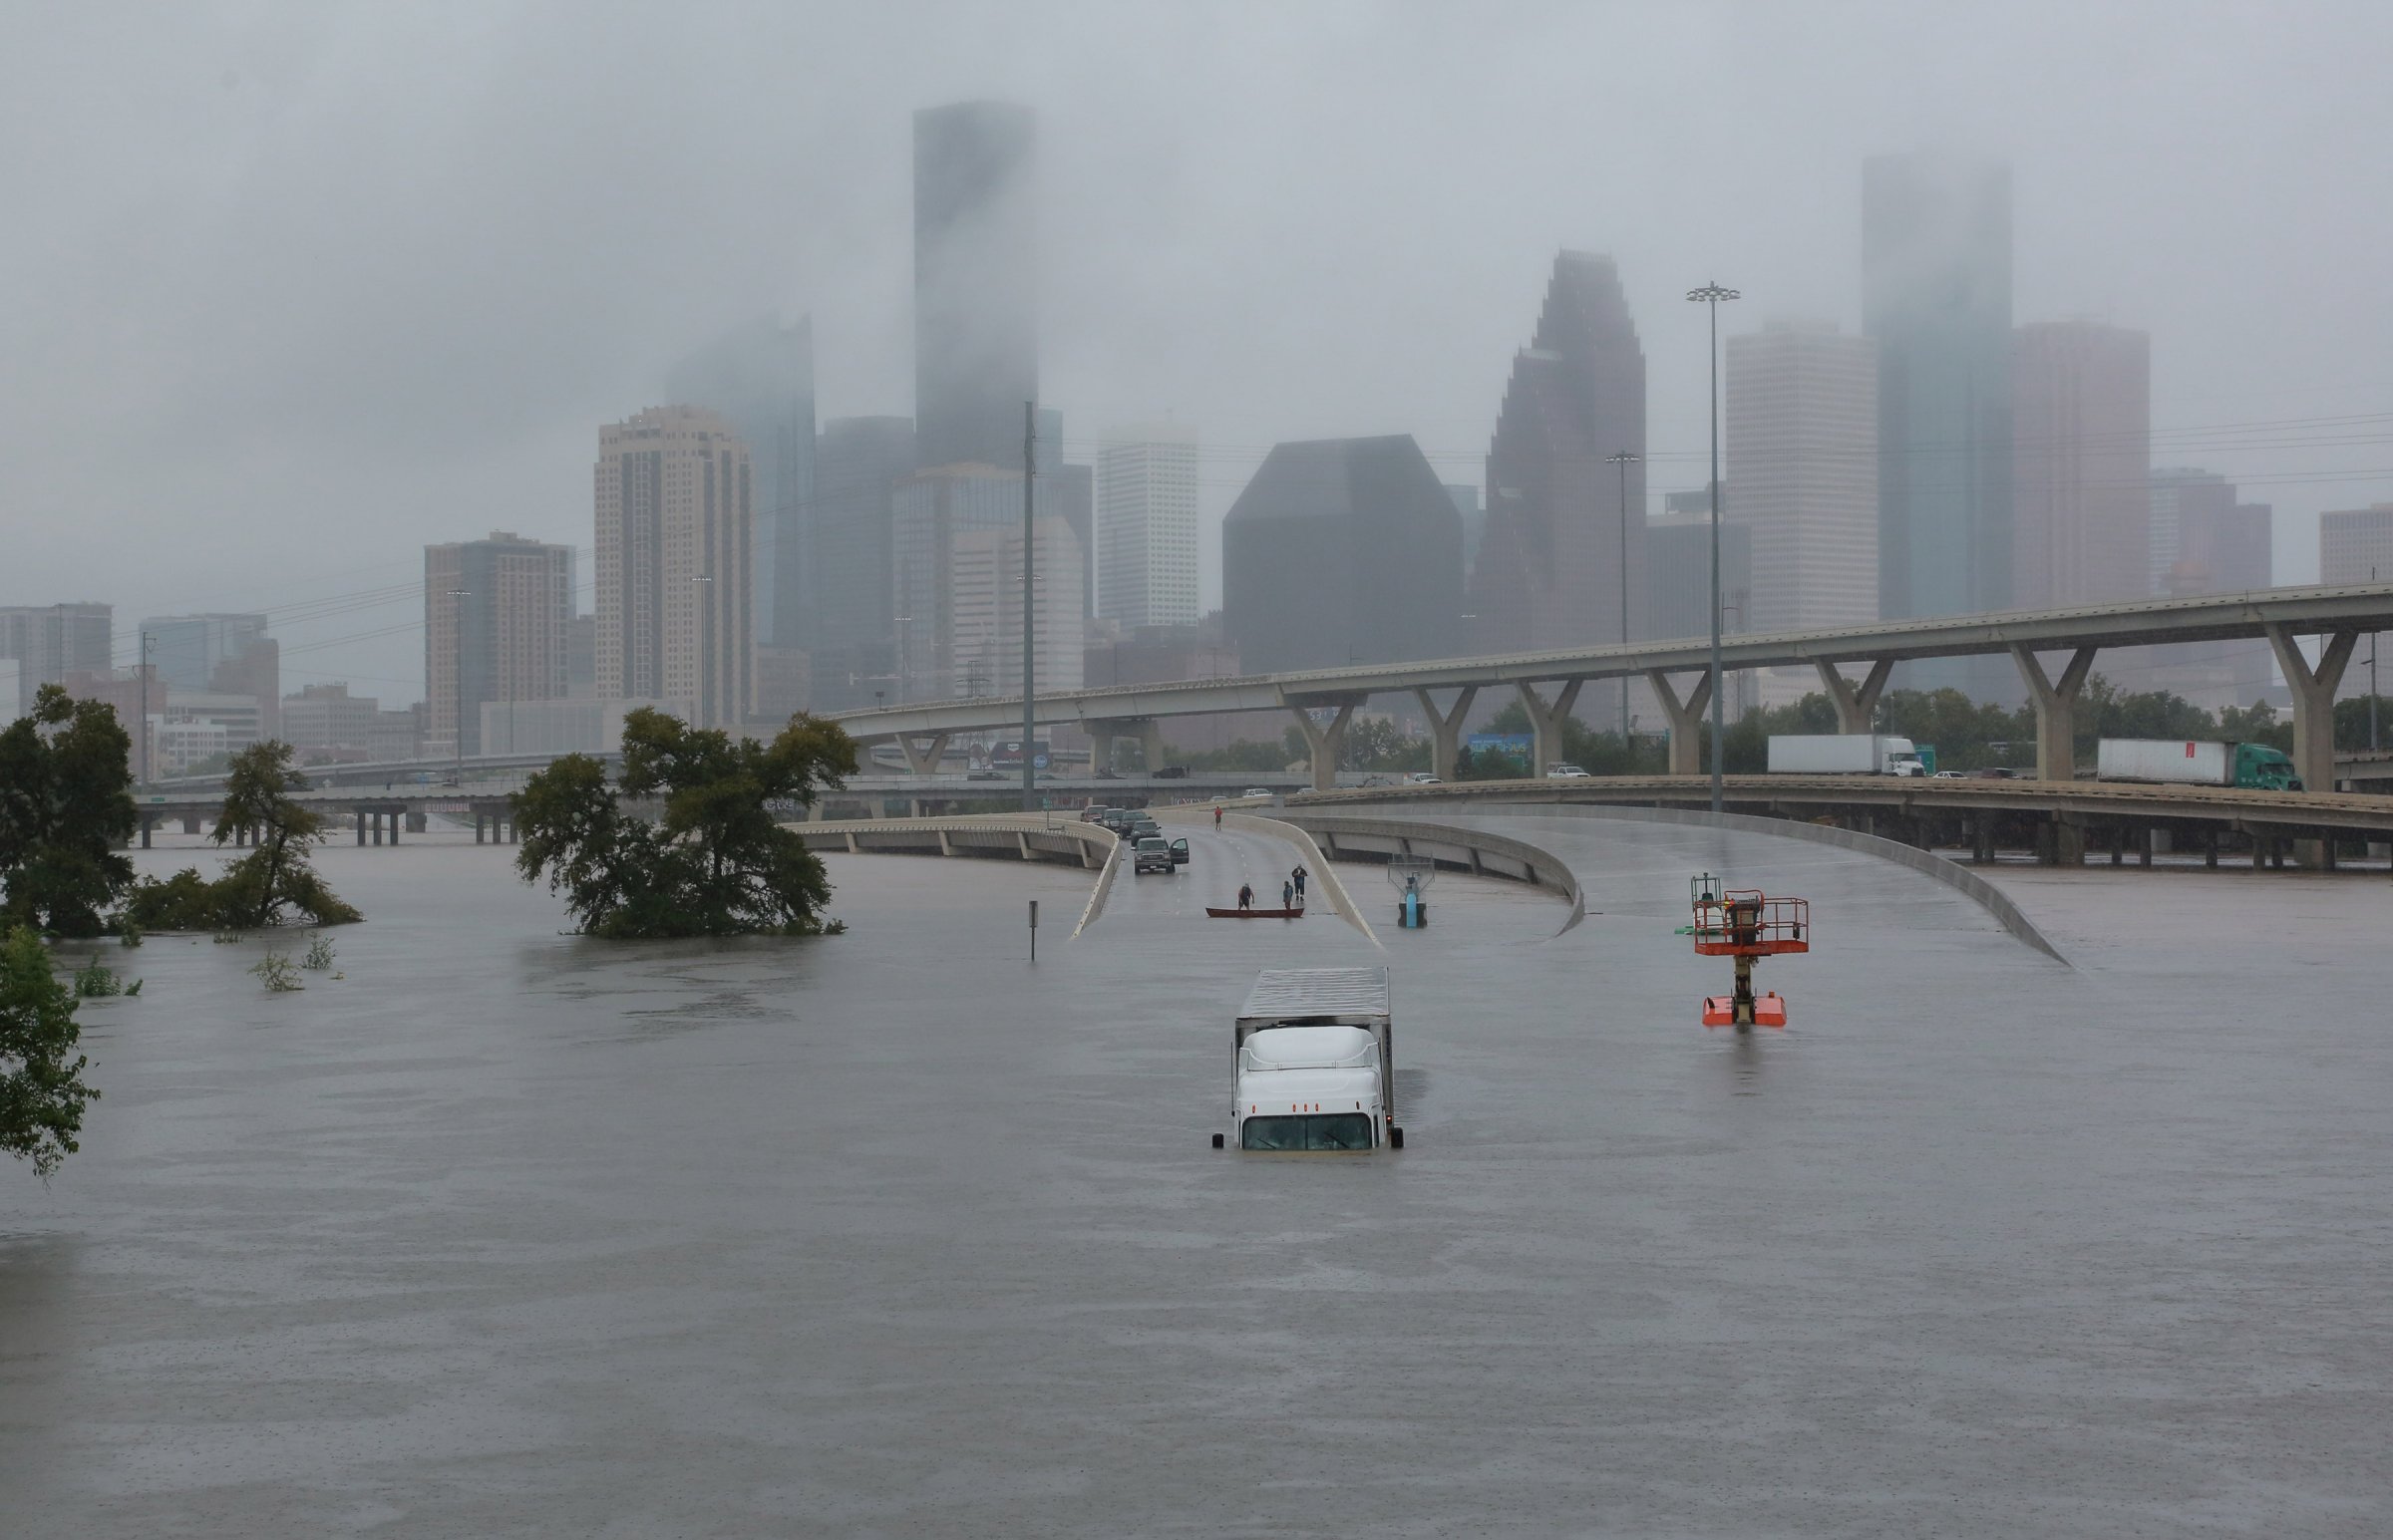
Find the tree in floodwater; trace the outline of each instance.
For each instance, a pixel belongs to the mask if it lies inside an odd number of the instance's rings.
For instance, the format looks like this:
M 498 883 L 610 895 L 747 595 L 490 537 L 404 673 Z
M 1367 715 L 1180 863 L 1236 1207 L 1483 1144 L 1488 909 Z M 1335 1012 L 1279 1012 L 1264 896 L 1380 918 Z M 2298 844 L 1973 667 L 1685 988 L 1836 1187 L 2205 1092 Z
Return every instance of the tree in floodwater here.
M 79 1039 L 75 996 L 54 974 L 48 949 L 30 926 L 11 928 L 0 948 L 0 1150 L 32 1162 L 37 1173 L 47 1178 L 68 1154 L 77 1151 L 84 1106 L 101 1094 L 81 1081 L 89 1061 L 77 1051 Z
M 102 933 L 104 911 L 133 881 L 133 864 L 120 852 L 139 822 L 131 790 L 130 738 L 108 704 L 71 698 L 59 685 L 43 685 L 30 715 L 16 720 L 0 736 L 0 929 L 24 925 L 78 938 Z
M 223 805 L 210 837 L 220 846 L 240 835 L 254 848 L 229 863 L 221 877 L 210 883 L 189 867 L 165 881 L 143 881 L 128 901 L 125 917 L 145 930 L 250 929 L 279 924 L 286 908 L 297 911 L 312 925 L 356 923 L 363 915 L 332 893 L 312 866 L 311 849 L 325 837 L 321 816 L 291 794 L 306 788 L 306 777 L 290 765 L 293 750 L 289 745 L 269 739 L 239 752 L 230 762 Z
M 545 875 L 585 933 L 610 938 L 748 934 L 823 934 L 830 886 L 823 864 L 798 834 L 780 826 L 781 808 L 810 805 L 820 789 L 837 789 L 856 768 L 855 745 L 835 723 L 800 714 L 769 744 L 688 725 L 646 707 L 625 718 L 620 785 L 610 789 L 599 760 L 567 755 L 531 777 L 513 803 L 522 842 L 516 864 L 527 883 Z M 616 795 L 662 799 L 662 817 L 653 824 L 626 814 Z

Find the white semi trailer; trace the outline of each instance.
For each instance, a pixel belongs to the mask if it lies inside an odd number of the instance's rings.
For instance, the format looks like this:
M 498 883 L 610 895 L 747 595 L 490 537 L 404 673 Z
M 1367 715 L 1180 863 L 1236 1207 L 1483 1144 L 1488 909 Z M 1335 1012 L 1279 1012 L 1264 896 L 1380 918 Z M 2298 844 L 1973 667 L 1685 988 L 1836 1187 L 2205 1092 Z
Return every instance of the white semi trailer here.
M 1231 1125 L 1235 1148 L 1265 1151 L 1359 1151 L 1403 1147 L 1403 1131 L 1395 1122 L 1391 990 L 1386 968 L 1264 970 L 1259 974 L 1234 1024 L 1235 1063 Z M 1229 1142 L 1218 1132 L 1211 1139 L 1216 1149 Z
M 1919 777 L 1929 770 L 1912 740 L 1890 735 L 1853 734 L 1848 735 L 1772 735 L 1768 741 L 1768 770 L 1772 773 L 1819 774 L 1880 774 Z

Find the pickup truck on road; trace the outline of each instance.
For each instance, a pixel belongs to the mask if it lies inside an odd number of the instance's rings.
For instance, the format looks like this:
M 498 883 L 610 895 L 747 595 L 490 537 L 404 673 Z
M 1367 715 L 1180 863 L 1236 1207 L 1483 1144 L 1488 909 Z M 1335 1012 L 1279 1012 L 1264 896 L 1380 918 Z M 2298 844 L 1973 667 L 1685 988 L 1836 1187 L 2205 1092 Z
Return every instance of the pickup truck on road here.
M 1137 838 L 1133 847 L 1134 875 L 1143 875 L 1152 870 L 1171 874 L 1189 860 L 1189 842 L 1186 837 L 1168 842 L 1158 834 Z

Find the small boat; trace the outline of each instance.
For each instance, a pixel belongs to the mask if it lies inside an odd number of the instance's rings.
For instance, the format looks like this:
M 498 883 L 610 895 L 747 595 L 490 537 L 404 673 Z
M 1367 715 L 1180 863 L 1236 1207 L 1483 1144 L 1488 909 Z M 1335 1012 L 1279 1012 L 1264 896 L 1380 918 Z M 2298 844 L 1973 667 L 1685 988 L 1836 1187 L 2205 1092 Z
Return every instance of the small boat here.
M 1290 919 L 1302 917 L 1305 912 L 1304 908 L 1253 908 L 1241 909 L 1234 907 L 1226 908 L 1207 906 L 1206 911 L 1208 917 L 1221 918 L 1273 918 Z

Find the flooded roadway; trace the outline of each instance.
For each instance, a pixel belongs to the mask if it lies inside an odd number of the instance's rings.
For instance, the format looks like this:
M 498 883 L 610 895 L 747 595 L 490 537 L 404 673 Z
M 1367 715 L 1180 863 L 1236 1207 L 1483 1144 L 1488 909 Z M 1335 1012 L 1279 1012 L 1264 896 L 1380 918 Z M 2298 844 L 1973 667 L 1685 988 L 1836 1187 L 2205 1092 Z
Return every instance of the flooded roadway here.
M 127 957 L 145 996 L 86 1008 L 100 1102 L 79 1154 L 49 1187 L 0 1167 L 0 1533 L 25 1536 L 995 1534 L 2367 1535 L 2387 1529 L 2393 1058 L 2370 949 L 2393 907 L 2381 883 L 2281 913 L 2257 887 L 2185 879 L 2117 907 L 2132 945 L 2084 946 L 2067 969 L 2021 947 L 1950 889 L 1864 856 L 1760 835 L 1563 823 L 1514 832 L 1563 848 L 1587 881 L 1587 923 L 1554 940 L 1560 906 L 1520 888 L 1441 876 L 1429 931 L 1397 932 L 1378 872 L 1341 867 L 1395 969 L 1407 1152 L 1375 1157 L 1255 1158 L 1205 1148 L 1227 1098 L 1229 1017 L 1256 967 L 1382 958 L 1341 920 L 1204 922 L 1200 909 L 1296 858 L 1274 839 L 1199 829 L 1184 874 L 1121 879 L 1103 919 L 1068 943 L 1087 877 L 1056 867 L 898 857 L 833 858 L 849 935 L 816 943 L 606 945 L 560 936 L 554 900 L 515 882 L 496 848 L 329 849 L 327 874 L 374 918 L 335 935 L 344 979 L 269 998 L 242 972 L 259 950 L 160 938 Z M 1793 1003 L 1793 1032 L 1749 1042 L 1695 1027 L 1695 1001 L 1726 978 L 1681 938 L 1687 876 L 1702 868 L 1814 901 L 1818 950 L 1761 969 Z M 1048 916 L 1036 968 L 1025 961 L 1024 898 Z M 2071 912 L 2079 943 L 2107 933 L 2102 903 Z

